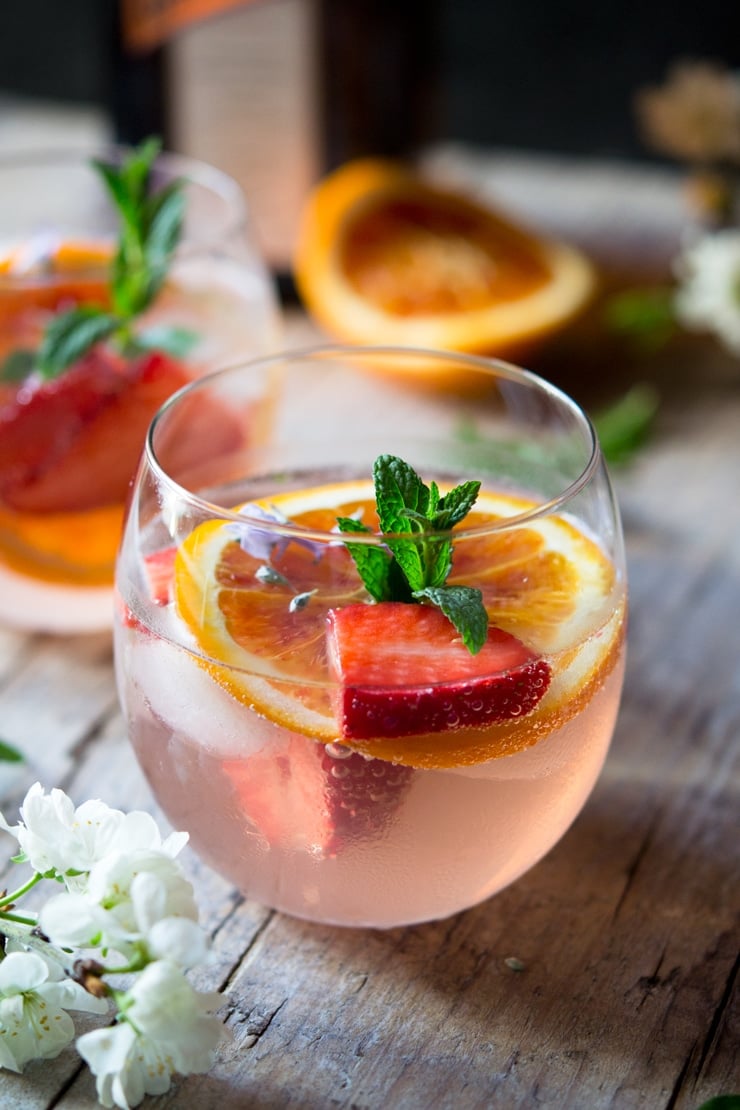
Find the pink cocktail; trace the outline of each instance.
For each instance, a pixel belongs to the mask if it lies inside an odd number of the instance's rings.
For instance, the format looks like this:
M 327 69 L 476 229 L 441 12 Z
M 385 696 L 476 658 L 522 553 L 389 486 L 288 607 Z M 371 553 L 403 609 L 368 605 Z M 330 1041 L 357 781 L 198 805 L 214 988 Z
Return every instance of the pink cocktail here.
M 484 899 L 517 878 L 552 847 L 582 809 L 606 757 L 621 692 L 626 601 L 621 528 L 592 427 L 573 403 L 546 383 L 502 363 L 430 352 L 327 349 L 273 360 L 283 403 L 268 444 L 258 451 L 226 446 L 239 421 L 240 397 L 254 365 L 214 375 L 181 394 L 154 422 L 131 507 L 118 567 L 117 665 L 121 695 L 132 743 L 157 799 L 175 825 L 189 830 L 195 850 L 251 897 L 297 916 L 340 924 L 384 927 L 447 916 Z M 459 368 L 478 388 L 458 398 L 418 393 L 370 371 L 428 358 L 446 372 Z M 220 457 L 175 457 L 196 400 L 222 428 Z
M 70 632 L 110 627 L 113 568 L 128 490 L 152 416 L 173 392 L 204 373 L 275 348 L 278 322 L 275 298 L 265 269 L 251 238 L 244 199 L 236 183 L 215 169 L 184 158 L 160 154 L 152 142 L 132 152 L 113 148 L 95 157 L 76 153 L 38 154 L 0 161 L 0 621 L 26 628 Z

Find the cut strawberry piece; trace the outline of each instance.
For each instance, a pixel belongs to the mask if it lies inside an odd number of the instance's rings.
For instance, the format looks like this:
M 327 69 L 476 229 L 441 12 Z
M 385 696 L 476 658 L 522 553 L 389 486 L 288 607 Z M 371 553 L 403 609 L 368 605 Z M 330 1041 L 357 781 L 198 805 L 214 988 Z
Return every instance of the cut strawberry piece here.
M 411 783 L 414 769 L 347 751 L 341 745 L 319 746 L 327 824 L 331 835 L 325 839 L 324 851 L 330 853 L 352 842 L 378 836 L 392 819 Z
M 294 735 L 282 752 L 267 751 L 239 760 L 228 760 L 222 765 L 235 787 L 240 806 L 246 817 L 272 846 L 301 851 L 317 851 L 326 856 L 383 833 L 409 788 L 414 769 L 367 757 L 335 745 L 328 746 Z
M 144 556 L 144 567 L 150 600 L 157 606 L 166 606 L 172 599 L 174 576 L 174 565 L 177 552 L 177 546 L 170 546 Z M 137 627 L 143 630 L 144 626 L 115 590 L 115 604 L 125 627 Z
M 12 504 L 14 494 L 32 484 L 59 462 L 69 450 L 82 430 L 104 410 L 126 386 L 125 362 L 104 348 L 97 348 L 84 357 L 77 365 L 51 381 L 26 381 L 13 391 L 12 399 L 6 393 L 0 412 L 0 498 Z M 87 481 L 89 486 L 92 477 L 88 472 Z
M 497 722 L 521 717 L 532 711 L 546 692 L 550 679 L 550 666 L 532 653 L 516 637 L 493 627 L 481 651 L 472 656 L 453 626 L 436 607 L 386 601 L 375 605 L 356 604 L 329 612 L 328 649 L 332 667 L 340 685 L 335 708 L 341 736 L 346 739 L 390 738 L 440 732 L 462 727 L 484 727 Z
M 171 546 L 149 554 L 144 557 L 144 566 L 151 599 L 155 605 L 162 606 L 167 605 L 172 599 L 174 572 L 174 566 L 177 553 L 177 546 Z
M 166 399 L 189 380 L 183 365 L 157 351 L 117 367 L 113 387 L 110 355 L 98 348 L 79 364 L 56 380 L 41 386 L 32 393 L 29 405 L 19 405 L 5 426 L 11 430 L 12 443 L 24 462 L 22 470 L 4 458 L 8 449 L 4 442 L 0 457 L 1 493 L 8 505 L 17 510 L 37 513 L 85 510 L 123 501 L 140 455 L 150 420 Z

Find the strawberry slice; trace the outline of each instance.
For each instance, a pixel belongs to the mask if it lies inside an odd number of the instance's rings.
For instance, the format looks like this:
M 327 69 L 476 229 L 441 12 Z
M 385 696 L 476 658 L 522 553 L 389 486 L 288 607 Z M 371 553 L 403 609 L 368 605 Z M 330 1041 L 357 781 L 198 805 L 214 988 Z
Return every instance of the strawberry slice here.
M 80 433 L 127 385 L 124 360 L 103 348 L 96 348 L 61 376 L 50 381 L 25 381 L 9 395 L 5 392 L 0 410 L 0 498 L 12 505 L 14 493 L 24 489 L 57 464 L 71 448 Z M 92 476 L 88 473 L 88 485 Z
M 144 556 L 144 569 L 149 598 L 155 606 L 166 606 L 172 599 L 174 576 L 174 565 L 177 553 L 177 547 L 173 545 L 153 552 Z M 115 594 L 115 603 L 124 626 L 137 628 L 144 631 L 145 627 L 128 606 L 116 589 Z
M 4 421 L 0 414 L 0 495 L 14 510 L 38 513 L 85 510 L 123 501 L 138 460 L 151 417 L 169 396 L 189 380 L 183 366 L 163 353 L 153 352 L 125 364 L 103 348 L 96 348 L 75 367 L 31 392 L 27 404 L 22 403 L 22 392 Z
M 174 577 L 174 566 L 177 553 L 177 547 L 173 545 L 148 554 L 144 558 L 144 566 L 150 597 L 154 604 L 158 606 L 165 606 L 172 600 Z
M 325 745 L 294 734 L 281 751 L 266 750 L 243 759 L 226 761 L 221 765 L 233 784 L 238 803 L 246 818 L 273 847 L 297 851 L 309 851 L 331 856 L 350 846 L 381 835 L 393 818 L 411 783 L 414 769 L 359 755 L 337 745 Z
M 546 691 L 550 680 L 550 665 L 530 652 L 516 637 L 493 627 L 481 651 L 472 656 L 447 618 L 435 607 L 394 602 L 357 604 L 330 611 L 328 623 L 328 650 L 332 668 L 340 684 L 335 709 L 343 739 L 391 738 L 439 732 L 462 727 L 482 727 L 531 713 Z

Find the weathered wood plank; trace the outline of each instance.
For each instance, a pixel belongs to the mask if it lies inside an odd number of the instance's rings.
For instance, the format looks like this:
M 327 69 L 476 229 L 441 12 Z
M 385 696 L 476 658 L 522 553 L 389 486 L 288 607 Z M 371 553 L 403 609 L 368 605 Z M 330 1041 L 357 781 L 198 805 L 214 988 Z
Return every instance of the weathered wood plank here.
M 23 753 L 26 760 L 26 777 L 32 782 L 38 777 L 46 786 L 63 784 L 75 759 L 76 749 L 118 708 L 111 663 L 111 642 L 108 634 L 61 639 L 42 637 L 29 641 L 33 648 L 18 650 L 16 665 L 0 684 L 0 735 Z

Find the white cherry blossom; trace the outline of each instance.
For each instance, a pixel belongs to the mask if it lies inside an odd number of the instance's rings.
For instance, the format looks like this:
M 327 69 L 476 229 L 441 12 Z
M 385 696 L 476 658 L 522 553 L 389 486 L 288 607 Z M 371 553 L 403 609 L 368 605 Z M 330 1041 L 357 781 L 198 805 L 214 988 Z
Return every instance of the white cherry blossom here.
M 174 857 L 187 840 L 187 833 L 174 833 L 163 840 L 157 824 L 149 814 L 136 811 L 126 814 L 98 800 L 90 800 L 77 807 L 63 791 L 54 788 L 47 795 L 40 783 L 35 783 L 29 790 L 20 809 L 21 822 L 12 827 L 0 813 L 0 826 L 15 837 L 33 869 L 42 874 L 54 869 L 63 876 L 70 889 L 79 889 L 84 886 L 86 873 L 111 854 L 134 850 L 155 850 Z M 66 874 L 67 872 L 81 872 L 83 876 Z
M 107 1002 L 91 995 L 78 983 L 64 978 L 60 969 L 34 952 L 12 951 L 0 962 L 0 1066 L 20 1073 L 31 1059 L 49 1059 L 58 1055 L 75 1037 L 74 1023 L 66 1011 L 70 1010 L 104 1013 L 108 1007 Z
M 119 1010 L 114 1024 L 88 1033 L 78 1039 L 77 1048 L 96 1076 L 98 1095 L 104 1106 L 135 1107 L 146 1095 L 166 1092 L 173 1074 L 203 1073 L 211 1068 L 222 1025 L 212 1014 L 223 1003 L 220 994 L 198 994 L 184 977 L 184 971 L 208 958 L 207 936 L 199 926 L 193 889 L 175 858 L 187 841 L 187 833 L 175 833 L 163 838 L 154 820 L 142 811 L 125 814 L 95 800 L 76 807 L 62 790 L 47 792 L 38 783 L 28 791 L 18 824 L 12 827 L 0 814 L 0 826 L 14 836 L 36 875 L 5 900 L 9 904 L 44 877 L 63 880 L 62 892 L 48 900 L 39 913 L 40 935 L 19 919 L 2 921 L 4 956 L 0 950 L 0 1066 L 20 1071 L 29 1060 L 55 1057 L 76 1037 L 69 1009 L 105 1014 L 111 997 Z M 87 992 L 81 984 L 67 977 L 73 950 L 97 952 L 94 957 L 80 966 L 80 974 L 103 999 Z M 128 991 L 116 990 L 103 977 L 126 972 L 130 974 Z
M 127 1110 L 138 1105 L 146 1095 L 161 1094 L 169 1088 L 172 1074 L 200 1074 L 209 1070 L 213 1063 L 216 1049 L 222 1034 L 221 1024 L 212 1014 L 224 1001 L 217 993 L 202 994 L 195 991 L 179 969 L 166 960 L 153 962 L 141 973 L 128 993 L 119 1001 L 120 1019 L 115 1026 L 86 1033 L 77 1042 L 78 1050 L 95 1075 L 98 1098 L 104 1107 L 117 1106 Z
M 676 268 L 680 283 L 675 299 L 676 316 L 686 328 L 710 331 L 731 351 L 740 354 L 740 230 L 728 229 L 706 235 L 688 245 L 677 261 Z
M 189 967 L 200 961 L 205 951 L 205 938 L 196 924 L 198 914 L 192 887 L 174 860 L 160 852 L 135 852 L 108 857 L 96 864 L 89 876 L 85 892 L 67 892 L 50 899 L 41 910 L 40 926 L 56 945 L 72 947 L 99 947 L 115 950 L 130 959 L 136 954 L 150 958 L 166 955 L 179 965 Z M 173 944 L 171 953 L 164 946 L 168 943 Z

